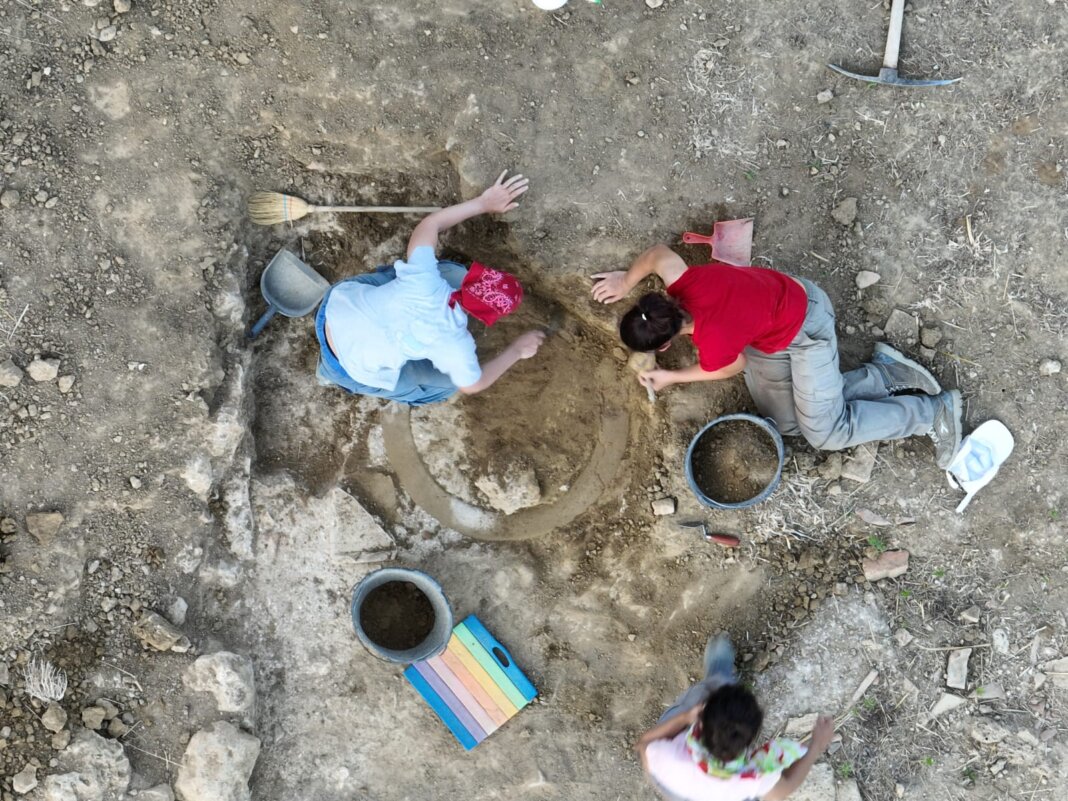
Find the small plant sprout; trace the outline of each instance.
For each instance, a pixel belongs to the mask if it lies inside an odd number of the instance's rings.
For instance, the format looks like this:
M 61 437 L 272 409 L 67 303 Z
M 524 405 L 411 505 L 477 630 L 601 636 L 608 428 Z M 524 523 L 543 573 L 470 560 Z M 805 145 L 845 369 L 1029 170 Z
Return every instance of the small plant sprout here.
M 33 655 L 24 673 L 27 693 L 32 697 L 43 702 L 59 701 L 64 697 L 68 682 L 66 673 L 47 660 Z
M 921 761 L 924 766 L 928 767 L 932 767 L 935 763 L 935 759 L 931 756 L 925 756 Z
M 888 548 L 888 544 L 881 538 L 876 535 L 872 535 L 867 538 L 868 545 L 881 554 L 885 552 Z
M 946 572 L 945 568 L 938 568 L 933 571 L 933 576 L 936 578 L 941 578 L 945 576 Z
M 842 763 L 837 766 L 836 772 L 841 779 L 850 779 L 854 774 L 852 763 L 847 761 Z

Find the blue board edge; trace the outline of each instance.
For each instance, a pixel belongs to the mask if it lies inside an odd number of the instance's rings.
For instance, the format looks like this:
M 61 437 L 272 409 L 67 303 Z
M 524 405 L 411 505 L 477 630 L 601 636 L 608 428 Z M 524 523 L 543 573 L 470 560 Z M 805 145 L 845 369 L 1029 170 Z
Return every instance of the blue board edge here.
M 423 697 L 434 711 L 450 730 L 467 752 L 472 749 L 478 744 L 452 711 L 412 665 L 404 670 L 404 676 Z
M 481 644 L 492 657 L 494 648 L 500 649 L 506 656 L 510 664 L 507 668 L 494 658 L 497 664 L 528 703 L 539 694 L 534 686 L 518 667 L 510 652 L 498 641 L 492 636 L 475 615 L 470 615 L 462 621 L 475 639 Z

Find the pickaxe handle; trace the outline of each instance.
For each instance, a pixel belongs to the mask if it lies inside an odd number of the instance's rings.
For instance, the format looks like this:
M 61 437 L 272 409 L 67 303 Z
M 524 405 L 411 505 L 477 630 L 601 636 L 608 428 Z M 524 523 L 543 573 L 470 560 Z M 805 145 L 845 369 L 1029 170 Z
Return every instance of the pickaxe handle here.
M 884 57 L 884 67 L 895 70 L 898 66 L 900 45 L 906 0 L 893 0 L 891 8 L 891 15 Z

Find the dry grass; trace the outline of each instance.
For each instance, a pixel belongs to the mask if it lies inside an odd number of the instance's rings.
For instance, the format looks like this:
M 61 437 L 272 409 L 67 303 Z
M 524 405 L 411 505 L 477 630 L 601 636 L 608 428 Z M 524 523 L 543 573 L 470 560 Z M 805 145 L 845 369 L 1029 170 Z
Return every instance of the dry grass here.
M 63 670 L 58 668 L 49 661 L 38 656 L 32 656 L 24 672 L 25 688 L 28 695 L 43 702 L 59 701 L 64 697 L 68 683 L 66 674 Z

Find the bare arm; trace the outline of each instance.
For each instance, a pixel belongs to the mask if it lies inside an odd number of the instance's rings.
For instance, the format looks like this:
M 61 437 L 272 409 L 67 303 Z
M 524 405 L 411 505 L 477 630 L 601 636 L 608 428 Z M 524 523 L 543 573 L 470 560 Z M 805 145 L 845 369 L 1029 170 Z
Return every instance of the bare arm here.
M 702 369 L 699 364 L 694 364 L 686 368 L 675 370 L 668 370 L 659 368 L 643 371 L 638 376 L 639 382 L 644 386 L 650 387 L 655 391 L 659 391 L 673 384 L 725 379 L 734 376 L 743 370 L 746 365 L 746 357 L 741 353 L 734 362 L 718 370 L 709 372 Z
M 466 395 L 472 395 L 483 391 L 491 386 L 513 366 L 519 361 L 534 356 L 545 339 L 545 332 L 538 330 L 526 332 L 518 337 L 496 356 L 483 365 L 481 376 L 477 382 L 467 387 L 460 387 L 459 391 Z
M 436 252 L 440 233 L 472 217 L 488 213 L 504 213 L 513 209 L 518 205 L 517 200 L 528 188 L 529 181 L 519 174 L 505 180 L 508 171 L 504 171 L 493 185 L 488 188 L 477 198 L 439 210 L 428 215 L 415 228 L 409 240 L 407 251 L 408 258 L 417 247 L 430 245 Z
M 643 280 L 653 274 L 659 275 L 666 288 L 676 281 L 687 269 L 685 262 L 669 248 L 663 245 L 655 245 L 639 255 L 627 271 L 617 271 L 594 274 L 595 284 L 592 291 L 594 299 L 606 304 L 615 302 L 623 298 Z
M 828 716 L 822 716 L 818 719 L 812 735 L 812 742 L 805 756 L 783 771 L 782 775 L 777 784 L 763 797 L 763 801 L 784 801 L 802 784 L 815 763 L 823 754 L 829 745 L 834 733 L 834 727 L 833 720 Z
M 657 740 L 672 738 L 688 727 L 692 725 L 704 704 L 699 704 L 691 709 L 681 712 L 645 732 L 635 745 L 635 749 L 639 754 L 643 768 L 646 768 L 646 759 L 645 752 L 649 744 Z

